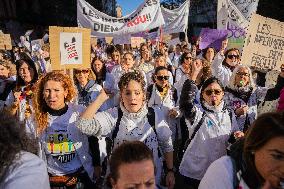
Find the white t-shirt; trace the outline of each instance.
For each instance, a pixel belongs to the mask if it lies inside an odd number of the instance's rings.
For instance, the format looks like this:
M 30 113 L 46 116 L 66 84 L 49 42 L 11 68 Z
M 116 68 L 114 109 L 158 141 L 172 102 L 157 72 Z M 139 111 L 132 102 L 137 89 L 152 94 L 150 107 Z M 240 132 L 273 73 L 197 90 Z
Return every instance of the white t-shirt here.
M 234 189 L 233 183 L 234 175 L 233 177 L 234 172 L 231 158 L 228 156 L 224 156 L 215 161 L 210 165 L 200 183 L 199 188 L 200 189 Z M 242 189 L 249 189 L 249 187 L 245 184 L 244 180 L 241 179 L 239 184 L 239 188 Z

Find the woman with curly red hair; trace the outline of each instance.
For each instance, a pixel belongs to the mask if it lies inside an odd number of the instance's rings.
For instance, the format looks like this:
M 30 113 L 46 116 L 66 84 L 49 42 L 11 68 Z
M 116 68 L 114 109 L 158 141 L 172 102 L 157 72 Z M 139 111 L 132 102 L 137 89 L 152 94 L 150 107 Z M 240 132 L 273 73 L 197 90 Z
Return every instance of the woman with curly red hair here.
M 35 94 L 33 98 L 34 112 L 34 118 L 29 119 L 26 124 L 27 131 L 33 136 L 37 138 L 40 144 L 40 156 L 46 161 L 50 180 L 51 187 L 76 187 L 77 184 L 83 183 L 85 187 L 92 187 L 93 168 L 92 159 L 89 153 L 89 149 L 88 138 L 77 129 L 74 124 L 80 113 L 85 109 L 82 106 L 73 104 L 72 101 L 76 94 L 75 89 L 69 76 L 66 75 L 61 72 L 55 72 L 55 71 L 47 74 L 38 81 Z

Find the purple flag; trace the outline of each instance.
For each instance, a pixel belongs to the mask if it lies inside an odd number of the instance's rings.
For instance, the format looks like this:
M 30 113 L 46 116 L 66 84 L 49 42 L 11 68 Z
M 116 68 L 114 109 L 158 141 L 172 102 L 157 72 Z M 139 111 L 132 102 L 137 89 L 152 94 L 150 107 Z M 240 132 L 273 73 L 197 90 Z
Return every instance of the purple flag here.
M 201 38 L 199 47 L 200 49 L 204 49 L 208 47 L 214 47 L 216 51 L 220 50 L 222 43 L 222 41 L 226 39 L 228 34 L 228 30 L 220 29 L 214 29 L 206 28 L 202 28 L 200 35 Z

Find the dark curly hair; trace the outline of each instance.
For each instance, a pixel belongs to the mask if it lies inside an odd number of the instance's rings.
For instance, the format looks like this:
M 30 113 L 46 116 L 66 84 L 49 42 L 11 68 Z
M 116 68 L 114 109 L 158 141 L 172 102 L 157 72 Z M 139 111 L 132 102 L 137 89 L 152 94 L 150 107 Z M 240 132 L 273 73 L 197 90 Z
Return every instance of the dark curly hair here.
M 1 181 L 5 175 L 7 169 L 11 169 L 12 164 L 18 156 L 16 157 L 17 154 L 21 151 L 25 151 L 30 152 L 36 154 L 38 148 L 37 144 L 38 144 L 34 139 L 30 139 L 27 135 L 25 131 L 24 126 L 19 124 L 15 118 L 7 112 L 1 110 L 0 115 L 0 150 L 0 183 Z
M 121 92 L 124 88 L 126 88 L 130 81 L 133 80 L 141 84 L 142 89 L 144 90 L 146 85 L 144 78 L 144 76 L 139 71 L 135 70 L 136 71 L 126 73 L 121 77 L 119 82 L 118 85 Z

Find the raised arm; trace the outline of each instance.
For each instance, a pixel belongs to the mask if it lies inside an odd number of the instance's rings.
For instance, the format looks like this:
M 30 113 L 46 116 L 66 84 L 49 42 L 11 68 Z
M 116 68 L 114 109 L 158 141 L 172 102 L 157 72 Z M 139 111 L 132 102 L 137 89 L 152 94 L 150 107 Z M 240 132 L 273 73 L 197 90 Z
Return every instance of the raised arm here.
M 81 118 L 86 119 L 93 119 L 98 110 L 105 101 L 109 99 L 109 97 L 104 90 L 103 88 L 100 92 L 100 93 L 94 102 L 91 103 L 81 115 Z
M 181 111 L 185 117 L 186 118 L 192 119 L 194 116 L 194 112 L 193 108 L 194 106 L 194 102 L 198 89 L 195 83 L 195 81 L 198 75 L 202 68 L 202 62 L 201 62 L 197 60 L 192 63 L 192 72 L 190 77 L 191 79 L 186 80 L 183 86 L 180 98 L 180 106 L 179 106 Z

